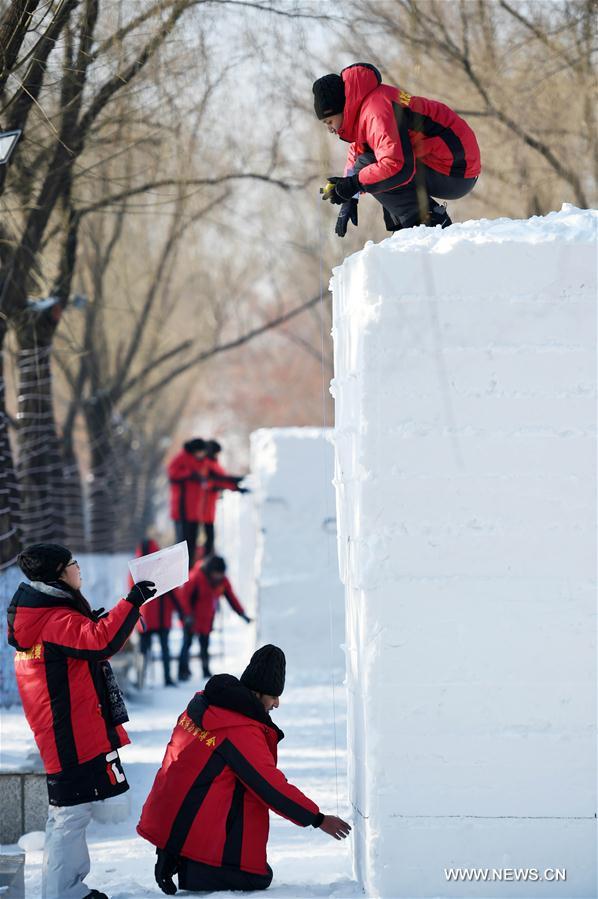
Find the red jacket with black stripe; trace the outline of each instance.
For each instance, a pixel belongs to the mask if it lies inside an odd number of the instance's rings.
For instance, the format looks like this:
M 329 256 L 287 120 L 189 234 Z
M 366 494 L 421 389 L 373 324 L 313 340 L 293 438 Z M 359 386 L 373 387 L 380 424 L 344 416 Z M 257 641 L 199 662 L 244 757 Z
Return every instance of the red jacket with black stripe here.
M 27 721 L 33 732 L 46 772 L 53 774 L 69 769 L 130 742 L 122 725 L 112 726 L 100 662 L 111 657 L 122 647 L 138 620 L 139 610 L 123 598 L 103 619 L 95 620 L 78 610 L 76 598 L 53 588 L 22 583 L 18 588 L 8 609 L 8 642 L 16 648 L 15 665 L 17 683 Z
M 340 138 L 351 143 L 347 158 L 346 173 L 352 173 L 355 159 L 368 150 L 372 150 L 377 161 L 359 170 L 358 175 L 361 190 L 375 194 L 400 187 L 410 182 L 415 175 L 417 160 L 439 173 L 464 178 L 477 177 L 481 170 L 479 146 L 473 131 L 463 118 L 441 102 L 411 95 L 405 91 L 382 83 L 380 74 L 376 68 L 367 64 L 354 64 L 341 72 L 345 88 L 345 102 L 342 125 L 338 131 Z
M 184 614 L 193 617 L 193 633 L 207 635 L 211 632 L 219 600 L 222 595 L 233 609 L 239 616 L 245 615 L 245 611 L 234 591 L 229 579 L 225 577 L 217 583 L 212 583 L 208 577 L 201 561 L 195 564 L 190 573 L 188 581 L 179 589 L 179 597 Z
M 208 681 L 204 692 L 196 694 L 174 728 L 164 759 L 142 811 L 137 832 L 152 844 L 173 854 L 217 867 L 226 866 L 257 874 L 267 873 L 267 843 L 269 831 L 269 808 L 299 826 L 319 826 L 323 818 L 317 805 L 289 782 L 277 766 L 277 744 L 283 736 L 257 698 L 232 675 L 217 675 Z

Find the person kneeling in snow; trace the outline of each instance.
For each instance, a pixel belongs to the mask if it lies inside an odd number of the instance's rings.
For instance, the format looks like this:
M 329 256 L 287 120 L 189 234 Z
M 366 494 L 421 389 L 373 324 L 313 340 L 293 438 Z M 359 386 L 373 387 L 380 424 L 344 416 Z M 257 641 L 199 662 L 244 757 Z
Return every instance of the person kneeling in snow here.
M 216 675 L 209 680 L 203 692 L 196 693 L 175 727 L 159 772 L 144 806 L 137 829 L 139 834 L 157 847 L 156 882 L 168 896 L 176 893 L 173 875 L 178 872 L 178 888 L 195 891 L 240 890 L 262 890 L 269 886 L 273 876 L 266 854 L 269 826 L 269 808 L 298 825 L 318 827 L 336 839 L 346 838 L 351 829 L 341 818 L 323 815 L 316 804 L 290 783 L 277 767 L 277 745 L 284 735 L 271 719 L 270 711 L 278 706 L 284 686 L 286 662 L 283 650 L 267 644 L 255 652 L 240 679 L 228 674 Z
M 157 592 L 150 581 L 139 582 L 110 612 L 94 611 L 80 592 L 81 578 L 79 567 L 68 549 L 57 544 L 41 543 L 30 546 L 18 556 L 18 564 L 31 583 L 20 583 L 8 608 L 8 643 L 16 648 L 15 665 L 17 683 L 27 721 L 33 732 L 46 771 L 50 807 L 46 829 L 42 883 L 43 899 L 107 899 L 104 893 L 89 888 L 84 881 L 91 868 L 85 833 L 92 814 L 92 802 L 124 793 L 129 788 L 118 754 L 118 748 L 130 742 L 122 724 L 129 720 L 120 690 L 107 660 L 122 647 L 137 622 L 141 605 Z
M 349 219 L 357 226 L 357 200 L 360 192 L 370 193 L 383 205 L 386 230 L 393 231 L 421 224 L 446 227 L 452 223 L 444 207 L 432 197 L 452 200 L 462 198 L 473 189 L 481 169 L 479 148 L 473 130 L 458 114 L 441 102 L 411 95 L 405 91 L 382 83 L 380 72 L 374 65 L 359 63 L 343 68 L 341 75 L 329 74 L 315 81 L 313 87 L 316 116 L 327 126 L 329 132 L 350 143 L 344 177 L 331 177 L 323 198 L 341 206 L 335 231 L 342 238 L 346 233 Z

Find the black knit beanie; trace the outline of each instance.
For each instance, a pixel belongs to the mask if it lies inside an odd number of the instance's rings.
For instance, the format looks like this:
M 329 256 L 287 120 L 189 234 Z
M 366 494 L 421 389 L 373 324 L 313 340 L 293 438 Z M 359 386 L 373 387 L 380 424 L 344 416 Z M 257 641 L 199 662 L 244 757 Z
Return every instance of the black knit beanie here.
M 318 79 L 313 83 L 314 103 L 315 111 L 317 118 L 321 120 L 329 116 L 343 112 L 345 105 L 345 90 L 343 78 L 336 74 L 328 74 Z
M 253 655 L 249 664 L 241 676 L 240 682 L 253 691 L 277 697 L 281 695 L 284 689 L 286 668 L 286 661 L 284 653 L 281 649 L 271 644 L 267 644 L 256 651 Z
M 204 450 L 206 447 L 205 441 L 201 438 L 194 438 L 185 442 L 183 445 L 184 450 L 190 453 L 194 453 L 198 451 Z
M 27 578 L 32 581 L 40 581 L 46 583 L 51 583 L 59 579 L 69 561 L 73 558 L 70 550 L 60 544 L 44 543 L 38 543 L 28 547 L 19 554 L 17 561 L 19 566 Z
M 221 444 L 217 441 L 212 439 L 207 441 L 205 446 L 206 450 L 208 456 L 212 458 L 219 454 L 222 450 Z
M 225 574 L 226 570 L 226 562 L 222 557 L 218 556 L 212 556 L 203 566 L 206 573 L 211 574 L 217 573 L 220 574 Z

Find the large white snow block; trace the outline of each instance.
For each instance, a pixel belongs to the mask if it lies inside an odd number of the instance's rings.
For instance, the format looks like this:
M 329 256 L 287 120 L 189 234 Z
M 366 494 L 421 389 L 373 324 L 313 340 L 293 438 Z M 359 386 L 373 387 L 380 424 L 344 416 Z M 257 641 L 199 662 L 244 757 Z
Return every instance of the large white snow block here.
M 235 657 L 248 661 L 255 649 L 256 637 L 257 590 L 256 573 L 256 515 L 254 499 L 255 493 L 243 495 L 235 491 L 225 491 L 218 504 L 216 521 L 217 551 L 223 555 L 227 564 L 227 574 L 246 612 L 252 618 L 252 625 L 246 626 L 240 622 L 225 600 L 219 602 L 224 614 L 223 624 L 228 656 L 229 648 L 234 650 Z M 244 484 L 251 487 L 250 479 L 245 479 Z M 236 671 L 232 672 L 238 675 L 242 672 Z
M 283 647 L 287 657 L 287 672 L 291 679 L 299 675 L 303 681 L 330 683 L 331 678 L 342 679 L 345 663 L 341 645 L 344 640 L 344 607 L 343 586 L 339 578 L 336 542 L 336 510 L 333 484 L 334 452 L 330 439 L 330 429 L 302 428 L 260 429 L 251 435 L 251 468 L 258 528 L 256 570 L 259 615 L 258 644 L 273 643 Z
M 596 897 L 596 885 L 595 384 L 596 213 L 565 207 L 560 212 L 519 222 L 504 220 L 463 223 L 445 230 L 420 228 L 400 233 L 347 258 L 333 275 L 336 425 L 335 433 L 339 555 L 347 609 L 350 795 L 355 811 L 355 862 L 358 876 L 369 897 Z M 523 884 L 501 870 L 486 882 L 449 882 L 443 870 L 454 867 L 567 869 L 567 883 L 540 880 Z

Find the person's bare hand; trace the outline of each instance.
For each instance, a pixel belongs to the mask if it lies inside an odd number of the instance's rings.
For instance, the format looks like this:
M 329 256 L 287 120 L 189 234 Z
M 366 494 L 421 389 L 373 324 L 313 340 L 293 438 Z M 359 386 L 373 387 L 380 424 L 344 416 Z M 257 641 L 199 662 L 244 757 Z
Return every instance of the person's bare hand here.
M 349 834 L 351 830 L 351 826 L 339 817 L 331 815 L 325 815 L 321 824 L 320 827 L 324 832 L 338 840 L 346 838 Z

